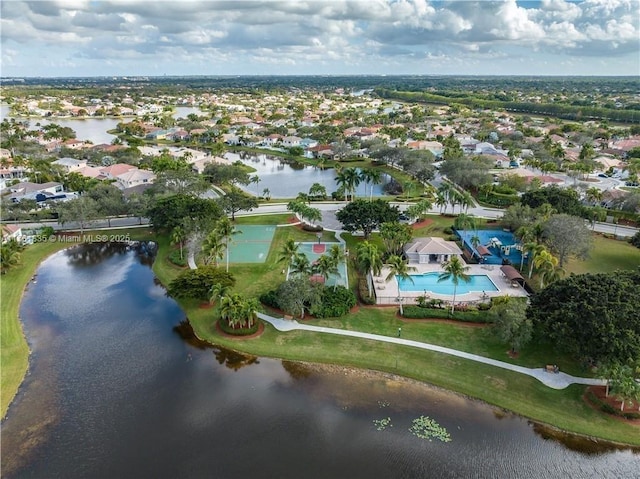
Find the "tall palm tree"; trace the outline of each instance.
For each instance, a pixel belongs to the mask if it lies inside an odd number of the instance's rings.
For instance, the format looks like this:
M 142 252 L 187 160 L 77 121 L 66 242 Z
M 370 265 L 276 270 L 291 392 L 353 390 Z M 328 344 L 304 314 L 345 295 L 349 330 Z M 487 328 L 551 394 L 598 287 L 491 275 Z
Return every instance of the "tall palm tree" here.
M 171 244 L 178 244 L 180 249 L 180 258 L 183 259 L 183 246 L 186 239 L 186 233 L 183 227 L 178 225 L 172 230 L 171 239 Z
M 372 276 L 380 274 L 382 266 L 382 258 L 376 245 L 368 241 L 364 241 L 357 247 L 356 254 L 356 262 L 360 270 L 366 275 L 368 290 L 370 297 L 373 293 L 373 283 Z
M 454 221 L 454 228 L 463 230 L 463 240 L 466 240 L 466 236 L 467 229 L 475 229 L 476 223 L 476 219 L 473 215 L 469 215 L 464 213 L 460 213 Z
M 444 272 L 439 275 L 438 282 L 451 280 L 454 286 L 453 297 L 451 308 L 451 313 L 453 314 L 455 306 L 457 287 L 460 281 L 468 282 L 471 280 L 470 276 L 466 273 L 469 269 L 458 256 L 453 256 L 451 259 L 443 264 Z
M 224 243 L 215 230 L 210 232 L 203 242 L 202 246 L 202 250 L 205 256 L 204 261 L 205 264 L 211 264 L 218 265 L 218 261 L 224 257 Z
M 373 189 L 374 185 L 380 184 L 382 181 L 382 175 L 380 171 L 376 169 L 371 168 L 367 168 L 362 170 L 360 174 L 362 180 L 366 182 L 370 187 L 370 200 L 372 200 L 373 193 Z
M 217 234 L 220 239 L 225 242 L 226 264 L 226 270 L 228 273 L 229 267 L 229 244 L 232 237 L 237 234 L 241 233 L 240 231 L 236 230 L 234 225 L 228 217 L 224 216 L 216 222 L 214 230 Z
M 444 192 L 438 191 L 436 195 L 436 199 L 435 203 L 437 207 L 438 206 L 440 210 L 440 214 L 444 213 L 443 212 L 443 207 L 445 213 L 448 202 L 447 198 Z
M 524 246 L 528 252 L 528 261 L 529 267 L 528 278 L 531 279 L 532 275 L 535 264 L 536 259 L 538 255 L 542 253 L 548 251 L 544 245 L 533 242 L 534 243 L 528 243 Z
M 544 282 L 546 278 L 556 278 L 560 273 L 557 269 L 559 260 L 546 249 L 539 252 L 533 261 L 535 266 L 539 270 L 540 280 L 540 289 L 544 288 Z
M 351 193 L 351 201 L 353 201 L 355 197 L 355 191 L 357 187 L 361 181 L 361 177 L 357 169 L 353 168 L 347 168 L 343 170 L 346 181 L 345 187 L 347 191 Z
M 587 200 L 593 205 L 598 204 L 603 198 L 603 192 L 599 189 L 596 187 L 590 187 L 585 192 Z
M 408 280 L 414 282 L 409 272 L 415 271 L 417 269 L 408 265 L 403 259 L 403 258 L 397 255 L 391 255 L 387 261 L 387 266 L 389 267 L 390 271 L 386 278 L 386 281 L 399 277 L 403 280 Z M 398 281 L 398 299 L 401 317 L 403 314 L 403 309 L 400 285 Z
M 285 263 L 285 269 L 289 269 L 290 266 L 293 259 L 299 252 L 299 244 L 292 239 L 288 239 L 281 248 L 280 253 L 278 260 L 279 263 Z

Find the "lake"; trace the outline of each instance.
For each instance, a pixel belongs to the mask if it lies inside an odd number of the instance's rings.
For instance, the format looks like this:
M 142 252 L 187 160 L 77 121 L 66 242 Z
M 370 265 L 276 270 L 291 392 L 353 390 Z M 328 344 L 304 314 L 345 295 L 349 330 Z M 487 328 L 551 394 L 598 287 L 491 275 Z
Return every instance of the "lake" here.
M 103 244 L 77 247 L 57 253 L 42 263 L 21 304 L 21 315 L 32 353 L 29 373 L 2 426 L 1 454 L 3 477 L 30 478 L 340 478 L 510 477 L 635 478 L 640 468 L 640 454 L 571 436 L 554 435 L 522 418 L 475 401 L 410 380 L 348 368 L 314 366 L 244 355 L 202 344 L 193 337 L 184 313 L 157 283 L 150 268 L 151 258 L 142 251 L 119 245 Z M 447 443 L 421 440 L 407 431 L 413 419 L 423 415 L 431 417 L 448 430 L 453 441 Z M 394 426 L 379 432 L 372 421 L 389 417 Z
M 51 119 L 43 118 L 16 118 L 25 121 L 29 121 L 30 129 L 36 129 L 40 125 L 45 125 L 54 123 L 64 127 L 72 128 L 76 133 L 77 140 L 88 140 L 95 144 L 110 144 L 116 136 L 106 132 L 116 128 L 119 123 L 126 123 L 132 121 L 131 117 L 117 119 L 115 118 L 87 118 L 83 119 L 73 118 L 55 118 Z M 172 117 L 177 118 L 186 118 L 189 113 L 204 114 L 199 108 L 191 107 L 176 107 Z M 9 116 L 10 107 L 5 103 L 0 106 L 0 121 Z
M 259 183 L 248 185 L 245 190 L 255 195 L 263 196 L 263 189 L 269 189 L 272 198 L 295 198 L 300 192 L 308 193 L 311 186 L 315 183 L 323 185 L 326 189 L 328 197 L 339 188 L 336 182 L 336 170 L 332 168 L 323 169 L 262 154 L 258 155 L 244 153 L 227 153 L 223 156 L 232 161 L 239 161 L 257 170 L 250 175 L 260 177 Z M 373 197 L 379 197 L 384 195 L 383 186 L 390 181 L 390 176 L 383 174 L 382 183 L 378 185 L 373 185 Z M 361 182 L 356 191 L 356 197 L 370 197 L 370 185 Z

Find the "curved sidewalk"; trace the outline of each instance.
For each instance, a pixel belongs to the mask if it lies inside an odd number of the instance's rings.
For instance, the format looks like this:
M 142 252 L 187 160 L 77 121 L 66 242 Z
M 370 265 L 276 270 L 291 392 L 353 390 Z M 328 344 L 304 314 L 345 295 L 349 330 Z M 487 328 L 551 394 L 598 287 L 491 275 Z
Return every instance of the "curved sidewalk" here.
M 542 368 L 528 368 L 445 347 L 399 338 L 354 331 L 301 324 L 294 320 L 288 320 L 272 317 L 262 313 L 258 313 L 258 317 L 274 326 L 279 331 L 305 330 L 322 333 L 342 335 L 414 347 L 450 355 L 513 371 L 533 377 L 549 387 L 555 389 L 563 389 L 572 384 L 593 385 L 606 385 L 605 381 L 601 379 L 575 377 L 564 373 L 553 373 L 547 372 Z

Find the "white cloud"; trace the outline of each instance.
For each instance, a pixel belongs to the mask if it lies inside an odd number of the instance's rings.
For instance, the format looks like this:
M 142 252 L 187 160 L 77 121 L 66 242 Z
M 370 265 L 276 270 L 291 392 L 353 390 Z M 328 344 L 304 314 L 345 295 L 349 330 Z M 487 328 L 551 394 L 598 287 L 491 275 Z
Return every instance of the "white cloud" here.
M 330 61 L 336 70 L 349 71 L 359 65 L 355 73 L 362 73 L 362 67 L 378 71 L 382 66 L 380 59 L 390 62 L 395 55 L 399 59 L 391 73 L 398 73 L 397 64 L 419 71 L 422 62 L 442 58 L 464 58 L 467 63 L 486 61 L 490 54 L 496 61 L 520 56 L 541 58 L 552 55 L 569 60 L 576 57 L 601 57 L 605 63 L 618 55 L 628 59 L 615 65 L 627 65 L 627 74 L 638 66 L 640 3 L 636 0 L 586 0 L 582 2 L 559 0 L 519 3 L 513 0 L 440 1 L 420 0 L 378 0 L 178 1 L 124 0 L 98 1 L 53 0 L 30 2 L 7 0 L 0 2 L 0 31 L 3 55 L 14 58 L 11 71 L 19 71 L 20 52 L 46 54 L 47 49 L 66 49 L 66 58 L 110 60 L 116 66 L 125 58 L 138 58 L 140 67 L 166 64 L 167 55 L 181 59 L 183 67 L 191 62 L 198 71 L 209 61 L 242 58 L 249 74 L 253 60 L 263 66 L 277 62 L 293 68 L 304 66 L 304 74 L 315 61 Z M 37 62 L 24 58 L 24 68 Z M 18 52 L 17 56 L 6 55 L 4 49 Z

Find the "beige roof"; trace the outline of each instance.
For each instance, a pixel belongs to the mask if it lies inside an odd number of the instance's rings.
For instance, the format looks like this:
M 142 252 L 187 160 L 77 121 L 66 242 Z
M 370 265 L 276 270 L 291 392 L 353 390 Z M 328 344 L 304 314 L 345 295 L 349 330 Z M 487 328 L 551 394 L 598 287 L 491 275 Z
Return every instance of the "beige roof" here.
M 434 237 L 425 237 L 421 238 L 416 238 L 405 246 L 405 252 L 408 253 L 430 254 L 463 255 L 462 251 L 455 242 L 442 239 L 444 238 Z

